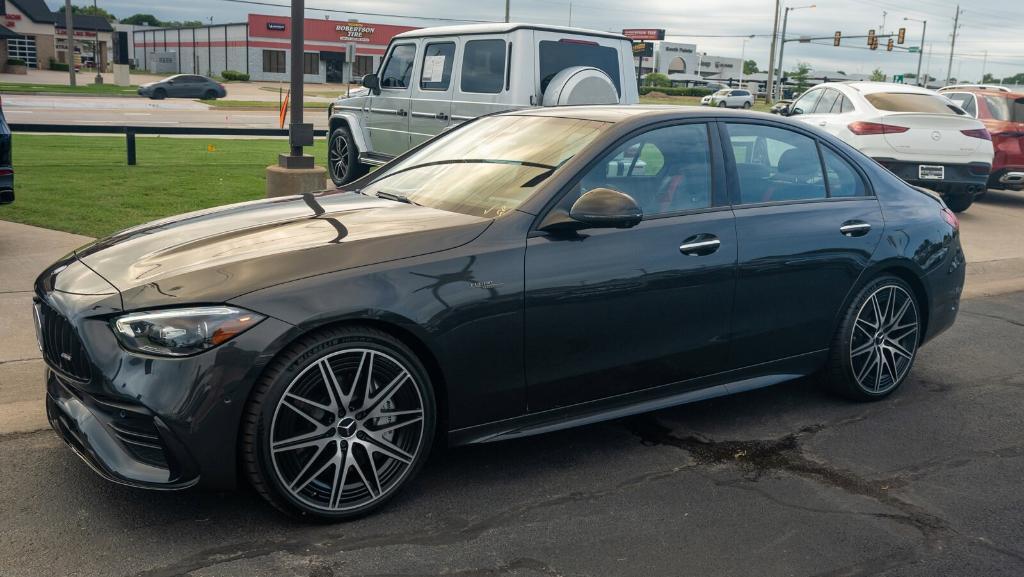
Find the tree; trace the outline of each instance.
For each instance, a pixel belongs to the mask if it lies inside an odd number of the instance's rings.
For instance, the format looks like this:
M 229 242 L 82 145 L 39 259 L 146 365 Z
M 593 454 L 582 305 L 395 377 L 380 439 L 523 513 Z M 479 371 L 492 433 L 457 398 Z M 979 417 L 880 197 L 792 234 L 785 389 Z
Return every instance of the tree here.
M 91 6 L 82 6 L 72 5 L 72 15 L 79 15 L 100 16 L 104 18 L 109 22 L 116 22 L 117 18 L 112 14 L 102 8 Z M 65 6 L 61 5 L 57 11 L 62 19 L 65 11 Z
M 671 87 L 671 82 L 668 76 L 664 74 L 654 72 L 656 73 L 650 73 L 644 76 L 644 84 L 648 86 L 661 87 Z
M 745 75 L 754 74 L 760 72 L 760 71 L 755 60 L 745 60 L 743 63 L 743 71 Z
M 877 68 L 872 71 L 869 80 L 877 82 L 885 82 L 887 78 L 885 73 L 881 69 Z
M 846 75 L 845 71 L 841 70 L 837 70 L 838 73 L 844 76 L 846 76 Z
M 123 24 L 138 25 L 161 26 L 161 21 L 152 14 L 143 14 L 134 14 L 119 21 Z
M 1024 84 L 1024 73 L 1020 73 L 1009 77 L 1003 78 L 1003 83 L 1017 85 Z
M 788 79 L 790 83 L 796 83 L 796 91 L 802 92 L 810 85 L 808 78 L 811 69 L 810 65 L 804 62 L 797 63 L 797 68 L 788 74 Z

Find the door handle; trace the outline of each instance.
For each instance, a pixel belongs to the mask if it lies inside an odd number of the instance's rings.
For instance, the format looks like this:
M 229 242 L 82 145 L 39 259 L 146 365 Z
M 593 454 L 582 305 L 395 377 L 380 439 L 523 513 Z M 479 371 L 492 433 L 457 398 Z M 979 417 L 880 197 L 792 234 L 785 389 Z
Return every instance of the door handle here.
M 709 255 L 717 251 L 721 245 L 721 241 L 716 236 L 709 234 L 700 234 L 686 239 L 679 247 L 681 253 L 691 256 L 702 256 Z
M 820 121 L 817 126 L 824 127 L 827 125 L 827 121 Z
M 443 112 L 438 112 L 435 116 L 436 119 L 444 121 L 449 120 L 449 115 Z
M 866 235 L 871 229 L 871 224 L 861 221 L 845 221 L 840 227 L 840 232 L 844 235 L 850 237 L 858 237 Z
M 398 109 L 397 111 L 397 115 L 400 116 L 408 116 L 408 111 L 407 111 L 403 109 Z

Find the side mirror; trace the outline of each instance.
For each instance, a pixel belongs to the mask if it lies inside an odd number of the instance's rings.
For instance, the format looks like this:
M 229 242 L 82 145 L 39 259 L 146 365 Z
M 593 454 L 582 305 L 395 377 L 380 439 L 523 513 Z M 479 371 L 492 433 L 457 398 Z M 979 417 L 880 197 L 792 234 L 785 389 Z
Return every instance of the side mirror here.
M 791 116 L 803 114 L 803 110 L 799 108 L 795 108 L 790 105 L 783 108 L 783 116 Z
M 569 212 L 569 218 L 585 226 L 579 228 L 630 228 L 637 225 L 642 220 L 643 211 L 631 196 L 608 188 L 595 188 L 583 194 L 572 206 Z
M 375 74 L 371 73 L 366 75 L 362 79 L 362 86 L 370 90 L 374 94 L 380 94 L 380 86 L 379 77 Z

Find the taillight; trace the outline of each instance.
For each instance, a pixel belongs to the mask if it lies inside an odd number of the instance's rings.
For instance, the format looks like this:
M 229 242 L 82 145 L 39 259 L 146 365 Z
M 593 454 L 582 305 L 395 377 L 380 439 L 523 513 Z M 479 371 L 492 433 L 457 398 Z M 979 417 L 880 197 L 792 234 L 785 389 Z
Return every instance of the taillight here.
M 848 129 L 857 135 L 899 134 L 908 131 L 908 127 L 899 126 L 895 125 L 880 123 L 861 121 L 856 121 L 848 125 Z
M 0 176 L 10 176 L 14 175 L 14 170 L 12 169 L 0 169 Z
M 594 46 L 599 46 L 599 42 L 577 39 L 563 38 L 558 41 L 561 43 L 568 44 L 572 44 Z
M 944 206 L 941 211 L 943 218 L 951 228 L 955 231 L 959 231 L 959 221 L 956 215 L 949 209 Z
M 961 133 L 966 136 L 991 141 L 992 139 L 991 135 L 988 130 L 984 128 L 976 129 L 961 130 Z

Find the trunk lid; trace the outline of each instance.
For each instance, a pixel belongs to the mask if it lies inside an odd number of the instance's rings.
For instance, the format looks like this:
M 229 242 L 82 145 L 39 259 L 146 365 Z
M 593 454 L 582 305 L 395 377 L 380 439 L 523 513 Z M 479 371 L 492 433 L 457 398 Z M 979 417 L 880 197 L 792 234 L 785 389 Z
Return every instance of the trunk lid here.
M 927 156 L 969 156 L 979 151 L 981 147 L 990 145 L 987 140 L 966 135 L 961 131 L 983 129 L 984 125 L 980 122 L 968 117 L 949 114 L 915 113 L 890 113 L 881 115 L 878 122 L 910 129 L 897 133 L 886 132 L 883 137 L 890 146 L 901 154 Z

